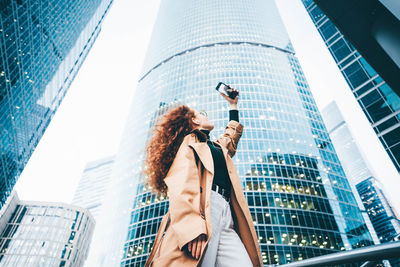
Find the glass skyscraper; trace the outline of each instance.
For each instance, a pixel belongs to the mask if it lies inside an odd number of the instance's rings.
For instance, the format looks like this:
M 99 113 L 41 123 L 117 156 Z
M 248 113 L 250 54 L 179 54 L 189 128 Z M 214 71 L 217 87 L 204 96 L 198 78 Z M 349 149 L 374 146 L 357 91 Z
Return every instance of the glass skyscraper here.
M 96 220 L 100 215 L 104 199 L 103 198 L 108 188 L 108 184 L 110 183 L 111 175 L 112 170 L 114 162 L 114 155 L 109 157 L 103 158 L 98 160 L 87 163 L 82 174 L 78 187 L 76 189 L 72 202 L 72 204 L 80 206 L 85 208 L 89 210 Z
M 385 243 L 399 240 L 400 236 L 400 220 L 393 210 L 382 189 L 382 185 L 375 177 L 371 177 L 361 182 L 356 185 L 357 190 L 378 237 L 381 243 Z M 388 260 L 393 267 L 400 266 L 400 254 L 398 257 Z
M 144 177 L 140 175 L 146 141 L 156 118 L 162 115 L 166 108 L 177 101 L 187 104 L 193 108 L 206 110 L 215 127 L 210 135 L 213 140 L 223 133 L 228 120 L 228 103 L 216 92 L 215 87 L 219 81 L 223 81 L 240 90 L 239 112 L 244 129 L 234 160 L 241 179 L 258 236 L 264 264 L 282 264 L 342 250 L 371 245 L 373 242 L 336 154 L 304 76 L 274 1 L 256 0 L 162 0 L 141 75 L 117 156 L 112 179 L 114 183 L 109 195 L 107 214 L 110 236 L 107 241 L 110 262 L 102 266 L 142 266 L 146 260 L 162 217 L 168 209 L 168 200 L 152 194 L 144 184 Z
M 356 140 L 354 138 L 351 130 L 344 118 L 336 102 L 330 102 L 321 112 L 321 113 L 335 149 L 349 180 L 354 185 L 372 176 L 374 176 L 370 168 L 370 164 L 366 159 L 364 155 L 360 150 Z
M 0 1 L 0 129 L 1 133 L 0 182 L 0 207 L 4 203 L 51 120 L 79 69 L 91 48 L 100 31 L 103 20 L 113 1 L 109 0 L 100 0 L 86 1 L 82 0 L 18 1 L 7 1 Z
M 360 150 L 358 145 L 352 134 L 350 127 L 344 119 L 339 108 L 335 102 L 331 102 L 321 112 L 333 144 L 352 187 L 361 210 L 370 232 L 376 244 L 390 242 L 398 235 L 400 235 L 400 222 L 398 218 L 389 203 L 384 193 L 383 186 L 374 175 L 370 169 L 370 164 Z M 389 260 L 393 265 L 400 264 L 400 260 Z
M 61 203 L 56 203 L 32 201 L 21 201 L 14 190 L 0 212 L 0 266 L 22 266 L 27 267 L 48 266 L 71 267 L 82 267 L 87 256 L 95 222 L 92 216 L 88 210 L 72 205 Z
M 314 2 L 313 0 L 302 0 L 307 11 L 344 77 L 378 137 L 391 159 L 396 168 L 400 173 L 400 98 L 365 60 L 354 47 L 339 31 L 332 22 Z
M 114 165 L 115 156 L 111 156 L 87 163 L 85 167 L 80 181 L 73 198 L 72 204 L 88 209 L 96 222 L 92 241 L 90 247 L 88 257 L 85 263 L 85 267 L 91 267 L 89 266 L 97 267 L 99 266 L 98 261 L 107 255 L 104 254 L 100 254 L 99 244 L 102 243 L 105 231 L 98 227 L 98 222 L 103 210 L 104 202 L 104 197 L 109 188 L 112 170 Z
M 372 222 L 370 215 L 362 200 L 358 190 L 356 189 L 356 185 L 370 179 L 375 179 L 370 167 L 370 163 L 366 159 L 355 139 L 349 126 L 345 120 L 336 102 L 331 102 L 321 112 L 330 137 L 337 153 L 339 159 L 352 188 L 355 196 L 371 234 L 376 244 L 380 243 Z
M 394 212 L 391 206 L 383 193 L 382 186 L 378 180 L 373 177 L 371 177 L 359 183 L 356 186 L 366 210 L 376 231 L 376 232 L 381 243 L 392 242 L 396 236 L 397 238 L 400 234 L 400 221 Z M 400 260 L 398 262 L 400 265 Z

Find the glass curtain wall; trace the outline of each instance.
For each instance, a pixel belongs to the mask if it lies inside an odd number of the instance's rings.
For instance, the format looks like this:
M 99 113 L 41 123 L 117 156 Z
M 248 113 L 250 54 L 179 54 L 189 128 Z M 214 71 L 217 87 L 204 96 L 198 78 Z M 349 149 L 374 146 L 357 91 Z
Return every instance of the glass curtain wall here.
M 339 31 L 333 23 L 314 2 L 313 0 L 302 0 L 305 7 L 322 38 L 341 72 L 378 137 L 398 171 L 400 172 L 400 98 L 368 63 L 353 46 Z
M 0 2 L 0 151 L 0 208 L 6 200 L 50 122 L 73 80 L 91 48 L 101 29 L 101 25 L 113 1 L 109 0 L 95 0 L 91 1 L 77 0 L 51 0 L 47 1 L 19 0 L 15 1 L 4 0 Z

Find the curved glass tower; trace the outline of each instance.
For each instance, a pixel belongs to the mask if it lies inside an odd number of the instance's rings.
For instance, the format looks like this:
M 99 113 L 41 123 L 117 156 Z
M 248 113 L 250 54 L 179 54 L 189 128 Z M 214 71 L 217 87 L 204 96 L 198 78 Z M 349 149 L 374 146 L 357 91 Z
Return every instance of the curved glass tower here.
M 234 161 L 241 179 L 259 238 L 264 264 L 281 264 L 329 253 L 373 244 L 370 236 L 321 118 L 274 2 L 270 0 L 220 0 L 163 0 L 161 5 L 146 58 L 114 169 L 114 184 L 110 199 L 114 199 L 114 205 L 107 216 L 115 221 L 114 243 L 119 245 L 114 255 L 122 253 L 121 266 L 142 266 L 146 260 L 162 217 L 168 209 L 168 201 L 152 194 L 143 184 L 144 178 L 140 174 L 148 132 L 156 119 L 173 101 L 180 101 L 194 108 L 206 110 L 215 127 L 210 135 L 214 140 L 222 134 L 228 121 L 228 103 L 215 90 L 216 83 L 223 81 L 240 90 L 239 112 L 244 131 Z

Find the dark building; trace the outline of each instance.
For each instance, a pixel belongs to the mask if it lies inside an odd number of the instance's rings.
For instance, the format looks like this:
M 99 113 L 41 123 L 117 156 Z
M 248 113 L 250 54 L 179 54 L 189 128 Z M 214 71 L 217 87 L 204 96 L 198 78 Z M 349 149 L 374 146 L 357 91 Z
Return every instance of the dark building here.
M 400 2 L 397 0 L 337 0 L 333 1 L 325 0 L 314 0 L 318 6 L 330 19 L 341 32 L 356 48 L 360 53 L 368 62 L 395 91 L 400 97 Z
M 40 1 L 0 0 L 0 129 L 1 133 L 0 180 L 0 207 L 4 204 L 12 189 L 51 120 L 79 69 L 91 48 L 101 29 L 101 24 L 113 1 L 105 0 L 83 1 L 84 0 Z
M 347 37 L 342 34 L 334 24 L 314 2 L 313 0 L 302 0 L 305 7 L 322 38 L 333 57 L 344 77 L 378 137 L 398 171 L 400 172 L 400 96 L 389 85 L 374 69 L 352 44 Z M 399 82 L 400 73 L 396 77 Z

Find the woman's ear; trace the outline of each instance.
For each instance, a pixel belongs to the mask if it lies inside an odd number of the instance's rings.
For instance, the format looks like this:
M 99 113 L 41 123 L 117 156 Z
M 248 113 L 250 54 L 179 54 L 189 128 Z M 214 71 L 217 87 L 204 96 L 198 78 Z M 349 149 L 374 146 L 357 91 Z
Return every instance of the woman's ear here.
M 196 125 L 200 125 L 200 121 L 194 117 L 192 118 L 192 122 Z

